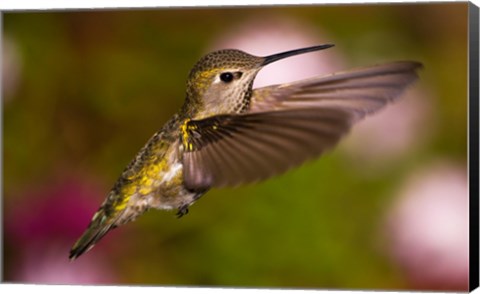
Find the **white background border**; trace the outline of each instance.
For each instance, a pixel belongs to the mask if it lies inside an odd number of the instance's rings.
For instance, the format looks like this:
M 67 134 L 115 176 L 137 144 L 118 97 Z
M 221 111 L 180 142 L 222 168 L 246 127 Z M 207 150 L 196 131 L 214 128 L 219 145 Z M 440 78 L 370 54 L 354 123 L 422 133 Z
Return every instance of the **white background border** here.
M 67 0 L 63 1 L 43 0 L 0 0 L 0 10 L 6 11 L 13 10 L 30 10 L 59 9 L 63 10 L 68 9 L 112 8 L 144 8 L 167 7 L 182 7 L 205 6 L 234 6 L 257 5 L 289 5 L 312 4 L 346 4 L 377 3 L 407 3 L 428 2 L 432 3 L 445 2 L 466 2 L 464 1 L 457 1 L 439 0 L 435 1 L 395 0 L 390 1 L 378 0 L 324 0 L 320 1 L 310 0 L 221 0 L 178 0 L 174 1 L 170 0 L 82 0 Z M 472 2 L 479 6 L 480 0 L 473 0 Z

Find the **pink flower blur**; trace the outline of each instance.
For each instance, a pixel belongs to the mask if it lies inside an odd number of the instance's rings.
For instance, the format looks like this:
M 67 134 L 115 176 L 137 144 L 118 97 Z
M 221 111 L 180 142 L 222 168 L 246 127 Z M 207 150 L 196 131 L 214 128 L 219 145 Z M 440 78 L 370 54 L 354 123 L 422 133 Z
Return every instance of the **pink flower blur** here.
M 394 160 L 400 159 L 404 156 L 409 154 L 421 146 L 429 140 L 434 130 L 435 125 L 430 96 L 426 90 L 421 88 L 420 81 L 410 87 L 397 101 L 387 106 L 379 112 L 367 117 L 354 126 L 351 133 L 350 132 L 340 146 L 351 159 L 360 162 L 359 166 L 364 171 L 368 171 L 369 168 L 381 168 L 389 165 Z
M 468 289 L 469 260 L 468 231 L 469 220 L 468 189 L 466 167 L 457 166 L 450 164 L 443 163 L 433 165 L 419 172 L 412 174 L 400 192 L 398 200 L 393 206 L 389 214 L 386 233 L 391 245 L 389 249 L 392 258 L 403 268 L 408 279 L 414 286 L 424 289 L 460 290 L 464 291 Z
M 98 199 L 102 192 L 96 185 L 79 176 L 71 177 L 60 175 L 43 185 L 39 186 L 32 185 L 26 190 L 6 199 L 5 233 L 6 247 L 5 254 L 9 254 L 5 269 L 7 281 L 25 283 L 66 284 L 83 284 L 114 283 L 115 279 L 114 271 L 109 267 L 104 255 L 105 251 L 105 246 L 73 262 L 68 260 L 68 252 L 75 241 L 86 228 L 91 217 L 98 205 Z M 108 246 L 108 239 L 103 243 Z

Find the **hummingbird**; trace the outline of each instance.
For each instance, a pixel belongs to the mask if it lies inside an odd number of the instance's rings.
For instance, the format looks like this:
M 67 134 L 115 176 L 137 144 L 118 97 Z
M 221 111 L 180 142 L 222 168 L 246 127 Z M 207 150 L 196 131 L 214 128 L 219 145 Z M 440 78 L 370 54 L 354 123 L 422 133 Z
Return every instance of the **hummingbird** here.
M 422 67 L 421 63 L 413 61 L 401 61 L 350 70 L 288 83 L 253 89 L 253 82 L 258 72 L 268 64 L 292 56 L 331 48 L 332 43 L 287 51 L 267 56 L 255 56 L 236 49 L 224 49 L 209 53 L 200 59 L 190 71 L 186 84 L 186 94 L 183 106 L 160 130 L 153 135 L 124 170 L 93 217 L 86 230 L 70 251 L 69 257 L 72 261 L 89 250 L 111 230 L 134 220 L 150 209 L 177 210 L 177 217 L 185 215 L 191 205 L 211 188 L 230 187 L 261 181 L 284 172 L 318 156 L 335 146 L 354 124 L 368 115 L 373 114 L 398 98 L 408 86 L 418 79 L 417 71 Z

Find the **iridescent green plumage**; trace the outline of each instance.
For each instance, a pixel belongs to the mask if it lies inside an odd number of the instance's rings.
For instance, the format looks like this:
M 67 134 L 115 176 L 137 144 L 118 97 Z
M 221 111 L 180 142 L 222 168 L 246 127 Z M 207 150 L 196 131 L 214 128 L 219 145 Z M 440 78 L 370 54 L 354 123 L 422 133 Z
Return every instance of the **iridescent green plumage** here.
M 409 61 L 392 63 L 344 72 L 281 85 L 275 85 L 258 89 L 251 89 L 256 75 L 262 67 L 274 61 L 294 55 L 328 48 L 333 45 L 322 45 L 279 53 L 265 57 L 257 57 L 238 50 L 220 50 L 206 55 L 193 67 L 188 78 L 185 103 L 179 112 L 159 131 L 150 139 L 124 171 L 93 218 L 87 230 L 74 245 L 69 258 L 74 259 L 91 248 L 110 230 L 135 219 L 150 208 L 165 209 L 177 209 L 179 217 L 188 212 L 188 207 L 212 187 L 232 186 L 259 181 L 283 172 L 321 154 L 334 146 L 356 121 L 378 110 L 399 96 L 407 86 L 417 79 L 416 71 L 422 64 Z

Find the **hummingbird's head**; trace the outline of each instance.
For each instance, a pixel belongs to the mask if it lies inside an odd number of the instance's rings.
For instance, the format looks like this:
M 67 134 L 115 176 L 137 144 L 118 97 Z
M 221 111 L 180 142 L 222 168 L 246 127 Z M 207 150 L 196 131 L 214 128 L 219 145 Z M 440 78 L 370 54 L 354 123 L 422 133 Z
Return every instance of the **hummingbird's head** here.
M 298 49 L 262 57 L 251 55 L 242 51 L 234 49 L 227 49 L 211 52 L 200 59 L 195 65 L 190 72 L 187 83 L 187 95 L 186 106 L 194 110 L 196 118 L 200 118 L 216 114 L 237 113 L 245 111 L 248 108 L 251 95 L 253 82 L 259 70 L 264 66 L 275 61 L 291 56 L 308 52 L 320 50 L 332 47 L 332 44 L 323 45 Z
M 240 112 L 247 105 L 242 103 L 249 100 L 243 99 L 251 93 L 253 81 L 257 73 L 261 68 L 262 58 L 248 54 L 242 51 L 233 49 L 226 49 L 209 53 L 200 59 L 195 65 L 190 72 L 187 83 L 187 103 L 194 103 L 200 116 L 207 116 L 222 113 Z

